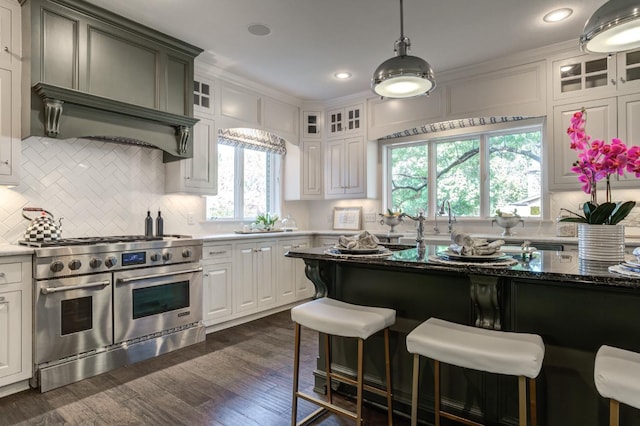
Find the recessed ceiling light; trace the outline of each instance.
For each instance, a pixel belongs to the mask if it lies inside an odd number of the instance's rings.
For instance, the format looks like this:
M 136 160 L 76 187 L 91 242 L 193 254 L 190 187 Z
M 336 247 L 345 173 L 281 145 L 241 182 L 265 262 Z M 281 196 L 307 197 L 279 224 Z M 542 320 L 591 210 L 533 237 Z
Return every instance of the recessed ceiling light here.
M 248 26 L 248 31 L 252 34 L 258 36 L 264 36 L 268 35 L 272 32 L 271 31 L 269 27 L 263 24 L 256 23 Z
M 338 79 L 347 79 L 351 77 L 353 75 L 349 72 L 338 72 L 334 74 L 334 77 Z
M 573 12 L 573 10 L 569 8 L 561 8 L 552 11 L 543 16 L 543 21 L 549 23 L 553 23 L 561 21 L 569 17 Z

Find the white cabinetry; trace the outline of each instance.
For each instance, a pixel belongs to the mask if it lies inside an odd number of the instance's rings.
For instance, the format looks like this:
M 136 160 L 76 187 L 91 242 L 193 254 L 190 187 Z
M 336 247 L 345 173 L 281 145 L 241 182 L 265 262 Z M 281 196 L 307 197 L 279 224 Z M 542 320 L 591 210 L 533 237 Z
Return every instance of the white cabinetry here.
M 235 253 L 234 264 L 239 266 L 234 271 L 234 305 L 236 312 L 251 311 L 264 307 L 275 305 L 276 301 L 275 283 L 276 265 L 276 240 L 265 240 L 258 242 L 237 243 Z
M 284 159 L 285 163 L 284 195 L 286 200 L 307 200 L 323 198 L 323 170 L 324 166 L 323 157 L 323 146 L 320 137 L 320 131 L 322 124 L 321 113 L 314 111 L 303 111 L 302 115 L 301 124 L 303 131 L 303 137 L 298 145 L 287 144 L 287 154 Z
M 557 60 L 552 62 L 553 84 L 553 95 L 555 100 L 581 97 L 585 96 L 590 98 L 606 96 L 619 92 L 626 93 L 636 90 L 640 87 L 640 50 L 628 52 L 622 52 L 615 55 L 598 55 L 586 54 Z
M 217 130 L 214 119 L 196 115 L 199 120 L 193 127 L 193 158 L 166 163 L 165 168 L 166 173 L 165 186 L 166 192 L 179 192 L 202 195 L 217 195 Z
M 305 265 L 302 259 L 289 258 L 284 256 L 289 250 L 305 249 L 311 246 L 310 238 L 299 238 L 293 239 L 279 240 L 278 249 L 280 260 L 278 263 L 278 304 L 285 304 L 311 297 L 313 294 L 313 284 L 306 278 L 305 271 Z
M 264 122 L 264 129 L 297 144 L 298 138 L 298 131 L 299 111 L 298 107 L 266 97 L 264 97 L 262 102 Z
M 617 137 L 627 144 L 636 144 L 634 137 L 640 137 L 640 94 L 622 96 L 555 106 L 553 110 L 553 146 L 551 158 L 551 172 L 549 178 L 549 190 L 580 190 L 580 185 L 576 174 L 570 171 L 572 165 L 577 159 L 577 152 L 570 149 L 570 139 L 566 132 L 573 114 L 584 107 L 587 115 L 586 133 L 594 139 L 601 139 L 610 144 L 612 138 Z M 634 176 L 625 176 L 615 183 L 616 188 L 637 188 L 640 183 Z
M 326 165 L 325 169 L 326 177 L 325 198 L 365 197 L 365 149 L 363 137 L 352 137 L 345 139 L 331 140 L 326 143 L 325 155 L 326 159 Z
M 20 26 L 20 5 L 13 1 L 0 0 L 0 185 L 17 185 L 19 181 L 20 159 L 20 81 L 21 69 L 20 59 L 21 55 Z
M 31 303 L 32 299 L 31 270 L 31 256 L 10 256 L 8 257 L 0 257 L 0 387 L 11 385 L 20 381 L 28 379 L 32 376 L 32 308 Z M 0 395 L 4 394 L 0 388 Z
M 360 133 L 364 130 L 363 109 L 363 103 L 350 106 L 328 110 L 326 123 L 327 127 L 327 138 L 343 137 L 347 135 Z
M 233 255 L 232 244 L 211 244 L 205 243 L 203 249 L 203 323 L 207 326 L 223 321 L 233 314 L 233 272 L 232 261 Z

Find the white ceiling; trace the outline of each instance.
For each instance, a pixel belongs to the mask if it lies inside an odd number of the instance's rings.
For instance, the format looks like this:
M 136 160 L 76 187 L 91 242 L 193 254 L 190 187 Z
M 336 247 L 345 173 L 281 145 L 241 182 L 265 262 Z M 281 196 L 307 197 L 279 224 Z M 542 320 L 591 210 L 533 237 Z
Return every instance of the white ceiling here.
M 303 100 L 327 100 L 368 90 L 373 72 L 380 63 L 393 56 L 393 44 L 400 34 L 400 9 L 398 0 L 87 0 L 92 3 L 195 45 L 212 53 L 217 67 L 229 72 L 267 85 Z M 485 61 L 520 51 L 569 40 L 577 40 L 585 22 L 605 0 L 404 0 L 404 32 L 412 41 L 411 54 L 427 60 L 435 71 L 437 80 L 438 72 Z M 543 15 L 557 7 L 570 7 L 575 11 L 570 18 L 560 23 L 547 24 L 542 21 Z M 256 22 L 271 27 L 271 35 L 260 37 L 250 34 L 246 28 Z M 350 71 L 354 77 L 345 81 L 337 81 L 332 74 L 342 70 Z

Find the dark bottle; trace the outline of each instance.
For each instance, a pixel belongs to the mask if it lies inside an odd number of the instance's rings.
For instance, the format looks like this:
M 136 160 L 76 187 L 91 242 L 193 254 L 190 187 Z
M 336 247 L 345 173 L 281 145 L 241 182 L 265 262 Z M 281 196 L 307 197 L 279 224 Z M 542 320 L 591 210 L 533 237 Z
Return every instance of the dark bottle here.
M 158 237 L 162 237 L 163 235 L 163 218 L 162 218 L 160 210 L 158 211 L 158 215 L 156 219 L 156 236 Z
M 145 220 L 145 237 L 152 237 L 153 235 L 153 218 L 152 218 L 149 210 L 148 210 L 146 219 Z

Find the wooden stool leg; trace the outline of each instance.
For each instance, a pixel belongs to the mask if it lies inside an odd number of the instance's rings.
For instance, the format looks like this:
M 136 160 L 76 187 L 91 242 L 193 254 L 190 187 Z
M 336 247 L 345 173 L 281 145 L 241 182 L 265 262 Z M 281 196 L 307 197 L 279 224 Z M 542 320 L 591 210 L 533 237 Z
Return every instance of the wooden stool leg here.
M 385 360 L 386 380 L 387 393 L 386 391 L 388 414 L 388 426 L 392 426 L 393 424 L 392 392 L 391 369 L 390 366 L 390 350 L 389 333 L 389 329 L 385 327 L 384 332 Z
M 526 386 L 526 376 L 518 376 L 518 386 L 519 408 L 519 426 L 526 426 L 527 421 Z
M 440 415 L 441 411 L 440 404 L 440 363 L 438 360 L 434 360 L 434 385 L 435 393 L 434 391 L 435 409 L 435 426 L 440 426 Z
M 417 426 L 418 399 L 418 389 L 419 367 L 420 358 L 419 354 L 414 354 L 413 367 L 412 393 L 411 414 L 411 426 Z
M 363 371 L 364 355 L 363 357 L 364 347 L 364 340 L 358 337 L 358 344 L 357 377 L 357 408 L 356 412 L 357 418 L 357 424 L 361 424 L 363 422 L 362 415 L 363 385 L 364 383 Z
M 324 335 L 325 351 L 325 363 L 326 385 L 327 399 L 329 403 L 333 403 L 332 394 L 332 385 L 331 381 L 332 377 L 331 364 L 331 339 L 330 335 L 326 334 Z
M 619 404 L 618 400 L 610 399 L 610 426 L 618 426 L 619 424 Z
M 536 387 L 536 383 L 535 379 L 529 378 L 529 387 L 530 409 L 530 419 L 531 421 L 530 426 L 537 426 L 537 402 Z
M 300 333 L 301 325 L 295 322 L 294 349 L 293 391 L 292 408 L 291 426 L 295 426 L 297 419 L 297 395 L 299 383 L 299 369 L 300 341 Z

